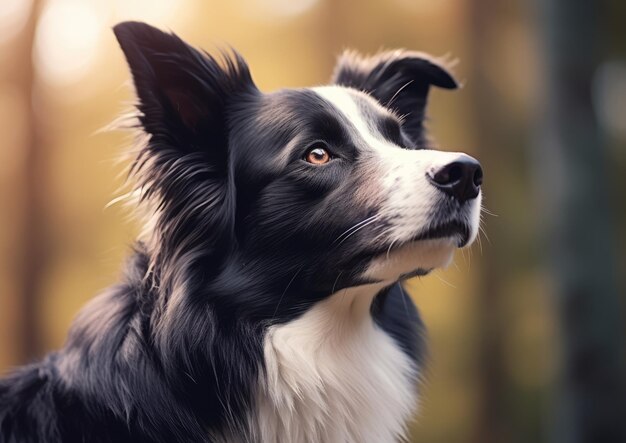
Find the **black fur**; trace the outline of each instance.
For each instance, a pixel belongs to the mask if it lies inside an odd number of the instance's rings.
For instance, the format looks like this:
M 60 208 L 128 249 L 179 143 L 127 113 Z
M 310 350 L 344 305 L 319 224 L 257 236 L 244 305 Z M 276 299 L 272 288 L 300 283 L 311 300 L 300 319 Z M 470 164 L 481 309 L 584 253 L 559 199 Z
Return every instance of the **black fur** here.
M 335 239 L 374 209 L 354 204 L 354 192 L 366 179 L 353 165 L 360 157 L 341 118 L 310 90 L 287 90 L 265 95 L 256 88 L 244 61 L 237 53 L 223 54 L 220 60 L 189 46 L 176 36 L 140 23 L 126 22 L 114 29 L 132 72 L 138 99 L 139 125 L 150 138 L 135 159 L 131 171 L 146 207 L 158 218 L 149 237 L 137 244 L 121 282 L 94 299 L 77 317 L 64 348 L 38 363 L 19 369 L 0 381 L 0 442 L 165 442 L 184 441 L 207 442 L 243 425 L 263 363 L 262 344 L 265 329 L 272 324 L 288 322 L 337 290 L 362 283 L 359 276 L 370 258 L 388 245 L 372 245 L 368 241 L 380 227 L 363 230 L 340 244 Z M 429 85 L 453 88 L 457 84 L 439 65 L 411 53 L 387 53 L 372 60 L 342 59 L 334 77 L 337 83 L 363 90 L 407 116 L 404 125 L 388 115 L 380 118 L 381 132 L 391 139 L 416 148 L 422 143 L 424 109 Z M 380 293 L 372 308 L 372 316 L 418 362 L 422 355 L 421 326 L 416 308 L 398 285 Z M 341 158 L 321 170 L 314 170 L 301 159 L 308 148 L 321 140 Z M 412 82 L 392 100 L 394 93 L 408 81 Z

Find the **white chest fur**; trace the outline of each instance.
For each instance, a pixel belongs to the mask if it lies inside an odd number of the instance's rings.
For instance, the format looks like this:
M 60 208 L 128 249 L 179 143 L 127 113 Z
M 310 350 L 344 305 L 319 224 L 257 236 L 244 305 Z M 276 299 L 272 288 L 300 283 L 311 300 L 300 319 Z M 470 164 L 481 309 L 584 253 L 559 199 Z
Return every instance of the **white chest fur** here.
M 415 383 L 417 372 L 412 363 L 391 338 L 375 324 L 369 313 L 369 308 L 374 295 L 381 288 L 372 285 L 340 291 L 316 306 L 300 318 L 287 324 L 271 327 L 266 335 L 264 346 L 266 369 L 260 381 L 259 401 L 252 419 L 252 432 L 263 443 L 294 442 L 338 442 L 381 443 L 397 441 L 403 437 L 406 425 L 415 409 L 417 401 Z

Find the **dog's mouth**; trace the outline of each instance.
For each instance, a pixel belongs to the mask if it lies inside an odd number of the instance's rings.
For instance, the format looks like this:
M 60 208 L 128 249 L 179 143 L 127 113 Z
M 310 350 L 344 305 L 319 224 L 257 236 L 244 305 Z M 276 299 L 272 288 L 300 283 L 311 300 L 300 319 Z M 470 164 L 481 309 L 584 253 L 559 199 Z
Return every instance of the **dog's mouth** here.
M 457 248 L 462 248 L 468 244 L 471 234 L 470 226 L 466 223 L 458 220 L 453 220 L 446 222 L 436 224 L 423 231 L 411 239 L 410 242 L 415 242 L 423 240 L 427 240 L 447 238 L 455 237 L 458 239 L 457 244 Z
M 453 239 L 456 240 L 456 247 L 461 248 L 467 245 L 471 236 L 471 228 L 467 223 L 457 220 L 452 220 L 446 222 L 434 224 L 419 233 L 408 240 L 400 243 L 393 243 L 391 246 L 387 245 L 377 248 L 373 253 L 367 254 L 376 256 L 383 255 L 389 256 L 391 252 L 404 248 L 411 245 L 415 245 L 422 241 L 433 240 Z
M 414 277 L 426 275 L 435 268 L 444 267 L 451 261 L 455 247 L 464 247 L 471 239 L 471 227 L 466 223 L 459 220 L 452 220 L 434 224 L 408 240 L 399 244 L 392 243 L 385 248 L 380 248 L 364 274 L 369 278 L 379 281 L 392 281 L 403 280 Z
M 425 268 L 419 267 L 411 271 L 400 274 L 398 278 L 399 281 L 401 281 L 416 277 L 420 277 L 428 275 L 433 269 L 431 268 Z

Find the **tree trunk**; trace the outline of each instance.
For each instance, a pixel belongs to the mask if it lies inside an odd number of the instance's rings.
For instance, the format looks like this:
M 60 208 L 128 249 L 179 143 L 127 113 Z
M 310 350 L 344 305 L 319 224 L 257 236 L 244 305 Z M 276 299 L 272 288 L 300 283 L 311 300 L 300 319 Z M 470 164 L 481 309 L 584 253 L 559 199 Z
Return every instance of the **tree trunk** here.
M 46 252 L 44 230 L 45 173 L 44 148 L 42 141 L 42 132 L 37 117 L 42 114 L 37 102 L 35 83 L 36 79 L 32 58 L 34 39 L 41 2 L 33 0 L 28 20 L 15 43 L 20 46 L 15 62 L 16 83 L 27 105 L 26 128 L 20 187 L 18 191 L 22 193 L 23 205 L 22 221 L 19 227 L 16 256 L 17 266 L 17 286 L 20 291 L 16 339 L 20 341 L 18 361 L 27 362 L 41 355 L 42 347 L 37 308 L 41 287 Z
M 545 237 L 556 288 L 556 305 L 560 322 L 563 357 L 558 386 L 552 440 L 559 443 L 589 442 L 625 442 L 624 353 L 620 323 L 619 292 L 617 286 L 615 239 L 616 233 L 610 208 L 611 190 L 608 182 L 605 146 L 592 106 L 592 78 L 600 60 L 601 35 L 599 3 L 586 0 L 541 0 L 539 4 L 544 87 L 538 123 L 539 139 L 534 151 L 534 164 L 546 230 Z

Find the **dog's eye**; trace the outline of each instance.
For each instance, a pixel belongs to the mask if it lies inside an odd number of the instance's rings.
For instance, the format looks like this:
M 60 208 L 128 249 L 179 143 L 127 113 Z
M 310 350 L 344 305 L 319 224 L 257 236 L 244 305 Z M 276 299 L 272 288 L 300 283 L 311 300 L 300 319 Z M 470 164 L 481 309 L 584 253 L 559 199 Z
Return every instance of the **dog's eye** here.
M 307 152 L 305 156 L 305 160 L 309 163 L 316 165 L 322 165 L 327 163 L 331 160 L 331 156 L 327 149 L 323 147 L 319 146 L 314 146 Z

